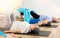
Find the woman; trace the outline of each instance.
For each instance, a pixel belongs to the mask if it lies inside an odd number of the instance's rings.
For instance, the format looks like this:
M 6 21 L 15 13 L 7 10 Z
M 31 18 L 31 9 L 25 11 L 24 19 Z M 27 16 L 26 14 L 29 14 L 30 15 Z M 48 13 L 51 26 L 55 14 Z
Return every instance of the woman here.
M 56 22 L 57 20 L 57 18 L 55 17 L 51 17 L 44 15 L 39 15 L 33 11 L 30 12 L 30 13 L 33 18 L 33 19 L 30 20 L 31 25 L 32 24 L 37 23 L 37 25 L 47 24 L 47 25 L 51 24 L 48 22 Z

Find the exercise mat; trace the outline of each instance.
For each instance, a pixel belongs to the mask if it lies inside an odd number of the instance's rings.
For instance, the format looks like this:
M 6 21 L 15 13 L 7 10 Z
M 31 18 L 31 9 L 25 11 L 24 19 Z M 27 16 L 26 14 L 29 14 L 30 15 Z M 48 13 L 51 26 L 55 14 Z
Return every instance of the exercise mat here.
M 51 26 L 47 25 L 49 26 L 42 25 L 39 27 L 45 27 L 56 28 L 59 26 L 57 25 L 49 25 Z
M 41 36 L 48 37 L 51 33 L 51 31 L 41 31 L 41 29 L 38 33 L 34 33 L 30 32 L 26 34 L 22 33 L 14 33 L 17 34 L 25 35 L 36 36 Z

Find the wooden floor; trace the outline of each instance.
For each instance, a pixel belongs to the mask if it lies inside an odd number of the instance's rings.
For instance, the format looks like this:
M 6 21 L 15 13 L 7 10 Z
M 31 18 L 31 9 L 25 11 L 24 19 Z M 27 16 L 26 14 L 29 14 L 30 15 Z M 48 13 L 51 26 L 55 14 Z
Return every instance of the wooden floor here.
M 53 26 L 54 24 L 59 26 L 56 28 L 44 27 L 40 27 L 40 30 L 48 31 L 52 31 L 50 35 L 47 37 L 40 36 L 36 36 L 26 35 L 18 35 L 17 33 L 17 35 L 22 37 L 23 38 L 60 38 L 60 23 L 52 23 Z

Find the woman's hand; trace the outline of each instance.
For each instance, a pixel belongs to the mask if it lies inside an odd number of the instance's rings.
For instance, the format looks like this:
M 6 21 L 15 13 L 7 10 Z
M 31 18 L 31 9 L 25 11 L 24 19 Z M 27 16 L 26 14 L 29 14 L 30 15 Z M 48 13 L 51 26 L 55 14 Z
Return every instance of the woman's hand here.
M 48 20 L 44 20 L 40 22 L 42 22 L 42 24 L 48 24 L 49 21 Z
M 35 30 L 33 29 L 39 26 L 36 24 L 31 24 L 30 29 L 33 30 Z

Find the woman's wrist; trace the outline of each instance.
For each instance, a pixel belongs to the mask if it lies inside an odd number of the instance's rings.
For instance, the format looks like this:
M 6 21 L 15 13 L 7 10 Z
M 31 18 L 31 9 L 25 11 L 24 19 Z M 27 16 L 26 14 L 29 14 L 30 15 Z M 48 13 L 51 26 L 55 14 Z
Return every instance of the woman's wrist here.
M 42 25 L 44 23 L 42 22 L 38 22 L 37 25 Z

